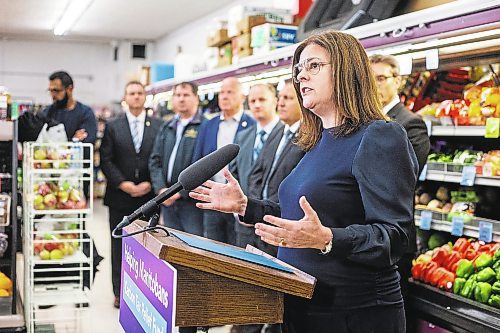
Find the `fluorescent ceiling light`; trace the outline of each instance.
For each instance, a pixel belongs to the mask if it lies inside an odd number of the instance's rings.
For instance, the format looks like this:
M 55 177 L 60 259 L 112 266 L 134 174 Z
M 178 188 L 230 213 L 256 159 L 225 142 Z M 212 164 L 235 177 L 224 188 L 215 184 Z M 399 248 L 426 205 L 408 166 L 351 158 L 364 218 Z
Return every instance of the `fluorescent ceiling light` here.
M 64 12 L 59 21 L 56 25 L 54 29 L 54 35 L 62 35 L 70 29 L 76 22 L 81 16 L 84 12 L 89 6 L 93 0 L 72 0 Z

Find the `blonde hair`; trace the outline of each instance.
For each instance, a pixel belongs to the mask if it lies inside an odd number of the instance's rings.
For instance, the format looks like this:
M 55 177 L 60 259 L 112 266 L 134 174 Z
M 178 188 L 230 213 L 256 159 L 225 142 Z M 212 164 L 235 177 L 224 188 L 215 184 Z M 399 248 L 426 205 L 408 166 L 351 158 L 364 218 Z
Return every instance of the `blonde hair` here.
M 376 64 L 381 63 L 387 65 L 391 67 L 392 74 L 395 76 L 399 76 L 400 74 L 399 64 L 397 60 L 394 56 L 390 55 L 384 55 L 376 54 L 371 56 L 370 57 L 369 59 L 371 64 Z
M 293 65 L 298 63 L 302 52 L 307 46 L 312 44 L 317 45 L 325 49 L 330 57 L 329 61 L 332 66 L 331 78 L 333 87 L 332 96 L 332 102 L 338 113 L 338 118 L 341 125 L 335 129 L 334 136 L 346 136 L 357 131 L 361 126 L 374 120 L 386 119 L 381 110 L 381 105 L 378 99 L 376 86 L 368 58 L 363 47 L 356 38 L 351 35 L 335 31 L 329 31 L 313 35 L 304 40 L 294 52 Z M 321 119 L 311 111 L 303 107 L 303 101 L 300 91 L 300 83 L 293 82 L 302 110 L 302 124 L 300 128 L 297 143 L 303 150 L 308 151 L 314 147 L 320 139 L 323 128 Z

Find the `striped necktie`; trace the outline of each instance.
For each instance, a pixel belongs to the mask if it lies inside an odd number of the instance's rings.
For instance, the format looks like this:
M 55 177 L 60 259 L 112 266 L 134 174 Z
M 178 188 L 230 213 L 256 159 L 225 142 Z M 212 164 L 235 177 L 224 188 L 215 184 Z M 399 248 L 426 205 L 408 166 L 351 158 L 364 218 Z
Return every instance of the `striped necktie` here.
M 140 149 L 141 143 L 139 136 L 139 120 L 137 119 L 135 119 L 132 124 L 132 127 L 131 132 L 134 146 L 136 153 L 139 153 Z
M 254 146 L 253 157 L 253 162 L 255 162 L 260 154 L 266 140 L 266 134 L 265 130 L 262 130 L 258 132 L 258 139 L 256 145 Z

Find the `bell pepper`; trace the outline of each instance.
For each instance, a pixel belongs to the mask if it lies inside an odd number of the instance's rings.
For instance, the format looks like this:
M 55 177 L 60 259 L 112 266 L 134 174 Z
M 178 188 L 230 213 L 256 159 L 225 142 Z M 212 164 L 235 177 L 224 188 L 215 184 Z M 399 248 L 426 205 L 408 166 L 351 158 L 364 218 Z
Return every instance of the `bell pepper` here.
M 477 273 L 477 281 L 480 282 L 490 282 L 495 280 L 496 278 L 496 274 L 494 270 L 490 267 L 487 267 Z
M 500 249 L 497 249 L 495 253 L 494 254 L 494 261 L 497 262 L 499 261 L 500 257 Z
M 491 246 L 490 251 L 489 253 L 494 257 L 494 261 L 497 261 L 500 257 L 500 242 L 496 242 L 498 243 L 492 243 Z M 495 259 L 495 255 L 497 252 L 499 253 Z
M 458 295 L 463 288 L 467 280 L 465 278 L 457 277 L 454 282 L 453 287 L 453 293 Z
M 455 280 L 455 274 L 449 271 L 445 270 L 444 274 L 442 275 L 437 284 L 437 287 L 441 289 L 444 289 L 448 291 L 451 291 L 453 287 L 453 284 Z
M 447 260 L 443 263 L 443 267 L 444 267 L 448 270 L 453 272 L 451 268 L 452 268 L 452 266 L 462 258 L 461 254 L 457 251 L 452 251 L 448 256 Z
M 486 253 L 482 253 L 475 259 L 474 263 L 477 269 L 480 270 L 493 265 L 493 258 L 490 254 Z
M 500 260 L 497 261 L 493 264 L 492 268 L 496 271 L 500 270 Z
M 419 262 L 413 266 L 411 270 L 412 278 L 416 280 L 421 280 L 422 278 L 422 274 L 424 270 L 423 270 L 426 264 L 427 263 L 421 262 Z
M 475 287 L 474 292 L 474 296 L 475 300 L 481 303 L 486 304 L 491 295 L 492 290 L 492 286 L 489 283 L 485 282 L 478 282 Z
M 437 285 L 440 280 L 448 271 L 443 267 L 438 267 L 431 275 L 429 282 L 432 285 L 437 286 Z
M 492 292 L 495 294 L 500 294 L 500 281 L 496 281 L 492 286 Z
M 457 239 L 457 240 L 453 246 L 453 250 L 457 251 L 463 254 L 464 253 L 465 253 L 470 246 L 470 242 L 465 238 L 462 237 L 462 238 Z
M 472 274 L 466 282 L 461 291 L 460 290 L 460 295 L 464 297 L 469 298 L 473 295 L 474 289 L 477 282 L 476 283 L 476 278 L 475 274 Z
M 464 254 L 464 258 L 470 260 L 470 261 L 474 261 L 480 254 L 476 252 L 476 251 L 471 248 L 469 248 Z
M 499 308 L 500 308 L 500 295 L 491 295 L 488 301 L 488 304 L 494 307 Z
M 448 251 L 442 248 L 440 248 L 433 254 L 432 259 L 432 261 L 436 262 L 439 266 L 442 266 L 443 264 L 447 259 L 449 254 L 448 255 Z
M 424 272 L 423 272 L 421 280 L 424 282 L 429 283 L 430 281 L 430 279 L 433 273 L 439 266 L 436 262 L 432 261 L 428 263 L 427 263 L 425 267 L 424 268 Z
M 474 266 L 472 262 L 466 259 L 461 259 L 458 263 L 458 268 L 457 266 L 456 273 L 457 277 L 467 278 L 473 274 L 474 272 Z

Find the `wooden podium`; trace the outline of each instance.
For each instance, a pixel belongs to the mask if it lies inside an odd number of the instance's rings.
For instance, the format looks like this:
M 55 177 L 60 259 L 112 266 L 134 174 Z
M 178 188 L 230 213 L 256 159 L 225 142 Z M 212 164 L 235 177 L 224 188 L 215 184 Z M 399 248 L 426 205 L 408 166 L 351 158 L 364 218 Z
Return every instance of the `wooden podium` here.
M 133 236 L 140 244 L 156 257 L 166 261 L 177 269 L 176 325 L 181 327 L 192 326 L 212 326 L 238 324 L 283 323 L 283 309 L 284 293 L 307 298 L 312 297 L 316 279 L 311 276 L 280 261 L 252 247 L 247 248 L 246 251 L 261 254 L 284 266 L 292 268 L 292 273 L 286 272 L 190 246 L 174 236 L 167 236 L 162 231 L 157 232 L 149 232 Z M 146 222 L 138 221 L 125 228 L 126 232 L 130 233 L 142 229 Z M 171 230 L 176 233 L 183 234 L 181 231 Z M 207 240 L 214 243 L 223 244 L 218 242 Z M 192 235 L 188 235 L 192 237 L 202 238 Z

